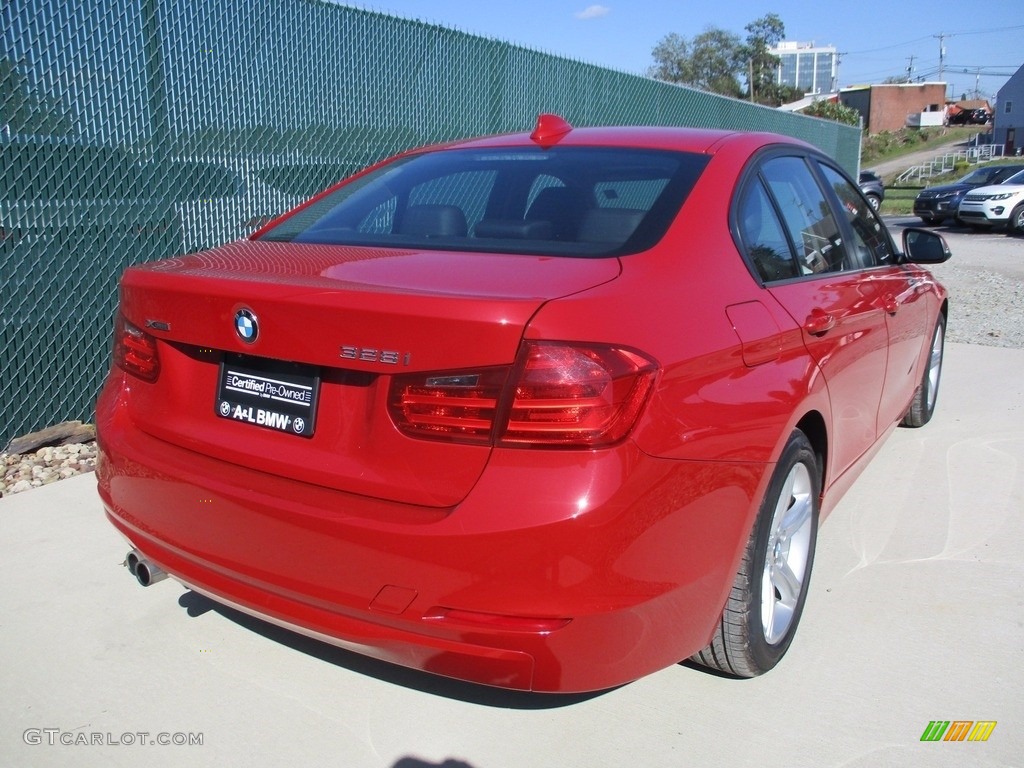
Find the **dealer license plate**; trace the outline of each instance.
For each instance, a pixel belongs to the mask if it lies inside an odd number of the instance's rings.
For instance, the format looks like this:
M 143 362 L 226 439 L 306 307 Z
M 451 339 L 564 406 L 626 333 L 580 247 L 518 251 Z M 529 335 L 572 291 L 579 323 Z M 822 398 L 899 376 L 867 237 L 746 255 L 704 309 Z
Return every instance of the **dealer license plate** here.
M 318 367 L 232 354 L 227 354 L 221 364 L 215 411 L 218 416 L 262 427 L 305 437 L 312 437 L 315 428 L 320 381 Z

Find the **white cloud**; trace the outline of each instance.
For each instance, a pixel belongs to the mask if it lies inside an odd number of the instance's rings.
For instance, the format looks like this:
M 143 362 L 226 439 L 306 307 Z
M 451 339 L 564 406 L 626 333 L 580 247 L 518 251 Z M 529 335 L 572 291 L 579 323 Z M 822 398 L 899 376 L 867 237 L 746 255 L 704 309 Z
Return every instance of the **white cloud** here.
M 590 5 L 585 9 L 574 14 L 577 19 L 586 20 L 597 18 L 609 14 L 611 9 L 609 7 L 601 5 Z

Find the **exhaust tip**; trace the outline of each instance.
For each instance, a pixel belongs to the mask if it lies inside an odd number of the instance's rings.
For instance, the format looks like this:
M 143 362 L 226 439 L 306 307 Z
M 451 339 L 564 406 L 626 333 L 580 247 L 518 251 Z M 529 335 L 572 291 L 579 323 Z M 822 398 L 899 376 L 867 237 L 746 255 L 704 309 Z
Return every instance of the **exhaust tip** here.
M 142 556 L 137 550 L 132 550 L 127 554 L 124 564 L 142 587 L 147 587 L 167 578 L 168 574 L 162 569 Z

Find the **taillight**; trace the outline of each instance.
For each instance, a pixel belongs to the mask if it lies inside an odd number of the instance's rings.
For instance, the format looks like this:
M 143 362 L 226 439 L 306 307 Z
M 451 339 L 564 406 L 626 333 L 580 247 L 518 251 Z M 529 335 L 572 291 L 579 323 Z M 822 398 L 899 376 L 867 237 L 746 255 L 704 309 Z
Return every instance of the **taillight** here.
M 393 420 L 402 431 L 410 436 L 462 442 L 487 443 L 491 441 L 499 400 L 509 372 L 509 366 L 469 371 L 454 371 L 396 376 L 392 381 L 389 397 L 389 410 Z
M 515 367 L 400 375 L 392 380 L 388 406 L 394 422 L 403 433 L 415 437 L 518 447 L 538 447 L 601 448 L 624 439 L 635 423 L 653 385 L 657 364 L 639 353 L 616 346 L 526 341 Z
M 160 366 L 156 339 L 139 328 L 118 313 L 115 320 L 113 348 L 113 362 L 124 371 L 148 382 L 155 382 L 159 375 Z
M 623 439 L 632 428 L 649 393 L 656 373 L 656 364 L 638 353 L 615 346 L 535 342 L 528 342 L 521 353 L 507 423 L 498 438 L 499 443 L 509 445 L 538 445 L 595 448 L 611 445 Z

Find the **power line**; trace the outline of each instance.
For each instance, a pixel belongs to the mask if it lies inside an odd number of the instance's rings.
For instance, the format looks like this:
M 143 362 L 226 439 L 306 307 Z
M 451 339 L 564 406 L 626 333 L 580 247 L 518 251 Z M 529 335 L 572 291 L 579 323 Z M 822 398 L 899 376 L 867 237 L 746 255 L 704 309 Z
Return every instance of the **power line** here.
M 1004 32 L 1019 29 L 1024 29 L 1024 25 L 1016 25 L 980 30 L 976 30 L 942 33 L 927 35 L 891 45 L 875 48 L 856 51 L 845 51 L 844 54 L 852 54 L 857 55 L 895 49 L 937 37 L 941 34 L 945 37 L 990 34 Z

